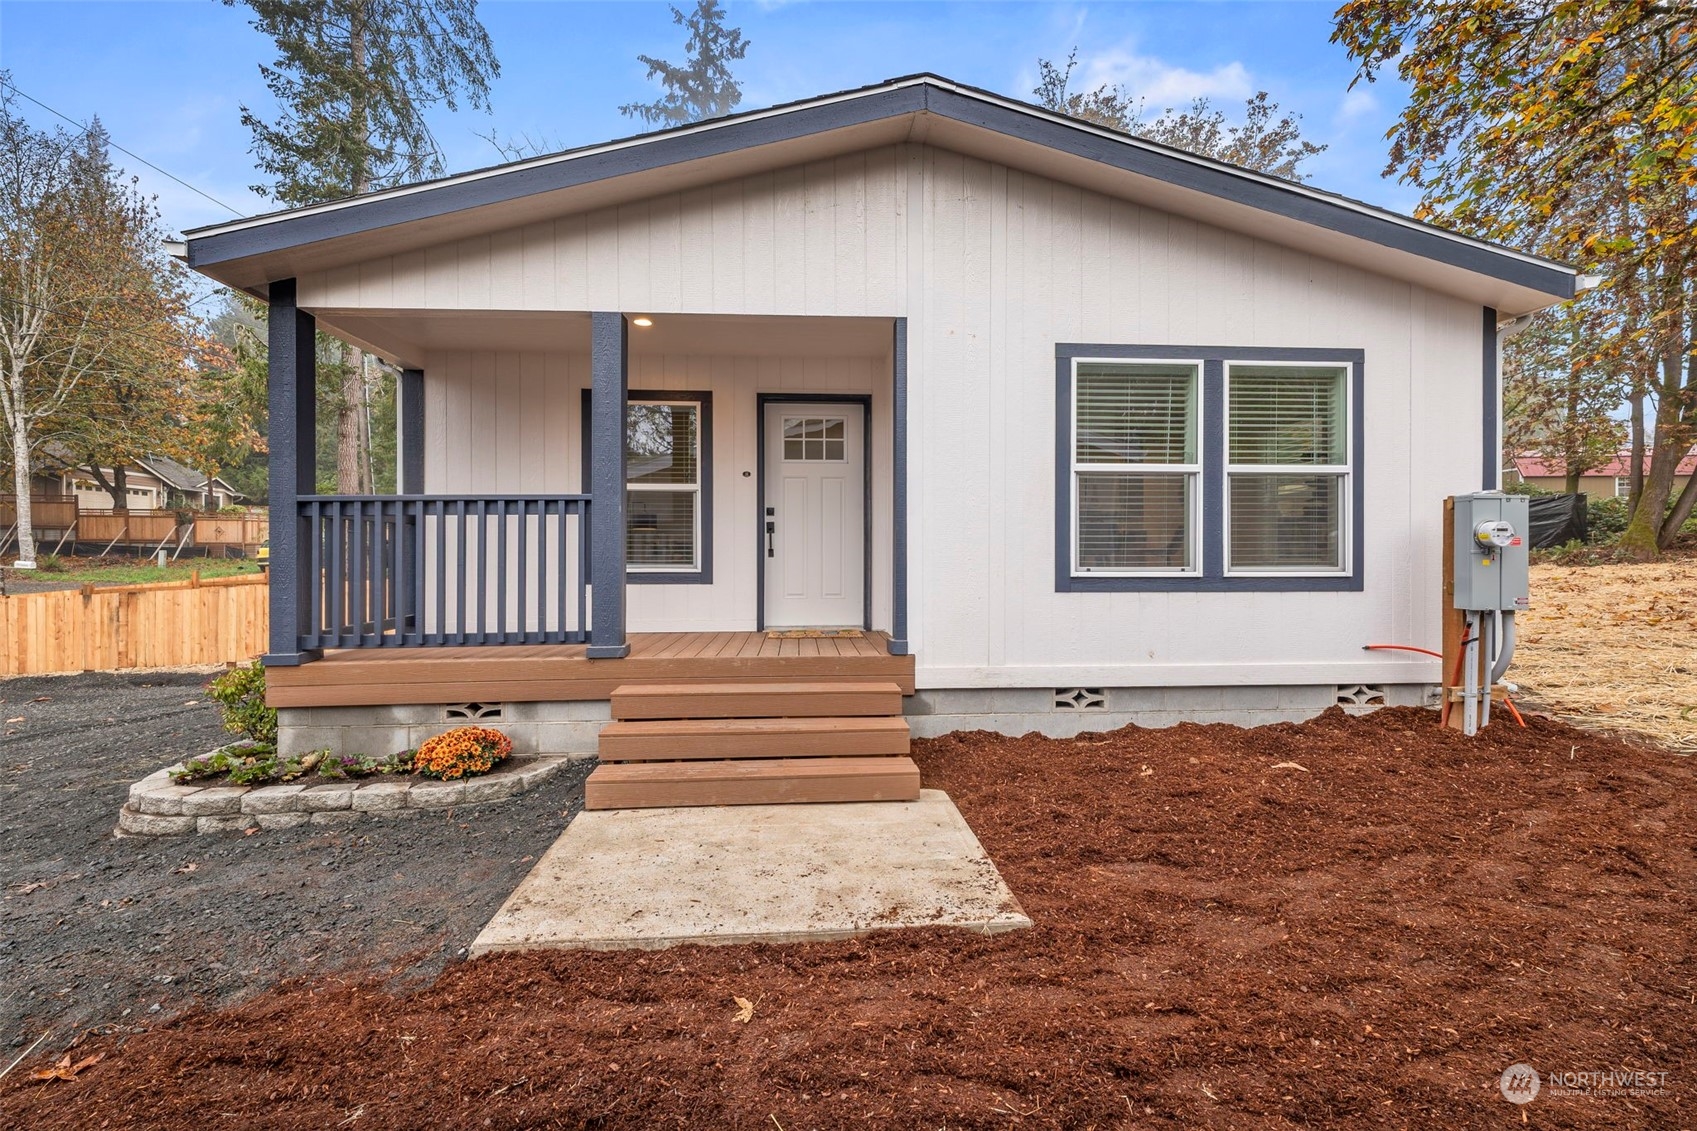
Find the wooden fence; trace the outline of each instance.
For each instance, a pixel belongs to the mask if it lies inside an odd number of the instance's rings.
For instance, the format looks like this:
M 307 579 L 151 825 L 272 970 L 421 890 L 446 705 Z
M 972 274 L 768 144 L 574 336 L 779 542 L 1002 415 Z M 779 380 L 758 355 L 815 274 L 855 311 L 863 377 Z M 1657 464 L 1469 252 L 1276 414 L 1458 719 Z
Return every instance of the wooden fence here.
M 268 513 L 261 511 L 254 512 L 197 514 L 194 519 L 193 545 L 204 548 L 215 547 L 232 547 L 255 548 L 269 537 Z
M 62 531 L 76 524 L 78 516 L 78 503 L 76 497 L 67 495 L 47 496 L 32 495 L 30 499 L 33 525 L 36 529 Z M 0 528 L 11 528 L 17 521 L 16 496 L 0 496 Z
M 77 538 L 79 542 L 119 543 L 126 545 L 156 545 L 179 536 L 179 514 L 174 510 L 133 508 L 126 511 L 80 508 L 77 518 Z
M 264 576 L 244 575 L 226 578 L 131 586 L 98 587 L 86 585 L 79 590 L 22 594 L 0 598 L 0 677 L 85 671 L 190 666 L 249 661 L 265 651 L 268 640 L 268 584 Z

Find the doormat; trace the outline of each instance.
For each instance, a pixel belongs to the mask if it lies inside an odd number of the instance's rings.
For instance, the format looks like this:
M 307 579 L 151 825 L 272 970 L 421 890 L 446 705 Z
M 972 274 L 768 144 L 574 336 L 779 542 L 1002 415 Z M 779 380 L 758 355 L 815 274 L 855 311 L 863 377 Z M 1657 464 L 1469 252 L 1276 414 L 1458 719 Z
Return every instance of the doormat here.
M 767 630 L 766 637 L 778 639 L 823 638 L 858 638 L 864 635 L 863 630 L 858 628 L 799 628 L 801 629 Z

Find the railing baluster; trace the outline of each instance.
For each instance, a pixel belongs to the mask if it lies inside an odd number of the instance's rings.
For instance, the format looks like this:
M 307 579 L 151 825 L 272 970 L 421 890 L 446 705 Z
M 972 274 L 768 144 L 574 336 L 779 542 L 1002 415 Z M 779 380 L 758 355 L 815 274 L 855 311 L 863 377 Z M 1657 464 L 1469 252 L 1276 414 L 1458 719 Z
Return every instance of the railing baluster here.
M 577 601 L 577 616 L 574 628 L 577 640 L 587 640 L 589 631 L 588 583 L 589 579 L 587 570 L 588 554 L 589 524 L 592 520 L 592 514 L 586 500 L 579 499 L 572 504 L 572 508 L 577 517 L 577 564 L 576 579 Z
M 425 625 L 425 603 L 424 599 L 426 572 L 424 547 L 427 504 L 417 501 L 406 504 L 413 517 L 412 531 L 414 540 L 413 571 L 413 599 L 408 608 L 412 621 L 407 642 L 415 645 L 422 642 Z
M 557 516 L 556 553 L 557 561 L 555 605 L 556 619 L 553 641 L 563 640 L 568 630 L 568 606 L 566 598 L 566 575 L 568 559 L 568 515 L 570 504 L 558 503 L 555 508 Z
M 365 531 L 362 514 L 363 504 L 356 500 L 345 505 L 348 525 L 349 586 L 347 598 L 347 619 L 344 626 L 347 646 L 360 647 L 367 610 L 367 597 L 365 585 Z
M 398 646 L 403 643 L 406 629 L 404 610 L 410 606 L 408 594 L 411 576 L 410 543 L 404 515 L 405 503 L 399 500 L 386 500 L 380 505 L 385 514 L 384 523 L 386 537 L 388 569 L 386 580 L 387 605 L 385 611 L 386 624 L 392 626 L 393 631 L 385 636 L 382 643 L 387 646 Z
M 495 620 L 495 634 L 502 643 L 508 642 L 506 637 L 508 541 L 508 503 L 504 500 L 496 501 L 497 521 L 496 551 L 497 565 Z
M 528 499 L 517 501 L 518 515 L 518 531 L 516 559 L 518 570 L 516 589 L 516 630 L 518 642 L 529 643 L 529 633 L 526 617 L 526 590 L 530 583 L 528 565 L 528 529 L 529 507 Z M 538 570 L 537 577 L 541 576 Z
M 386 507 L 381 499 L 362 505 L 370 510 L 370 544 L 368 550 L 370 567 L 367 582 L 370 606 L 372 639 L 371 646 L 380 646 L 389 614 L 388 590 L 393 574 L 393 563 L 390 553 L 387 527 L 384 516 Z
M 341 506 L 332 500 L 328 505 L 330 517 L 330 540 L 329 557 L 331 565 L 328 577 L 328 642 L 339 645 L 342 628 L 345 603 L 344 590 L 346 575 L 346 563 L 343 556 L 343 532 Z
M 435 631 L 430 642 L 439 645 L 446 642 L 448 572 L 446 550 L 448 539 L 447 503 L 440 500 L 434 507 L 436 514 L 436 612 Z
M 316 649 L 322 645 L 325 615 L 324 552 L 323 503 L 316 500 L 306 501 L 309 534 L 308 539 L 310 562 L 310 588 L 309 605 L 310 625 L 309 642 L 303 643 L 303 649 Z

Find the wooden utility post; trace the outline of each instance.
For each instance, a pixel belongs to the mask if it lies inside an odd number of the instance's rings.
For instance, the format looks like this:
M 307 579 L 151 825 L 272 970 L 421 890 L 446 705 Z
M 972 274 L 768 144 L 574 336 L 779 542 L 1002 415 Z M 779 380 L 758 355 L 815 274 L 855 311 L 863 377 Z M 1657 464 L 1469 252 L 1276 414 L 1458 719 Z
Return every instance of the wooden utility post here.
M 1465 683 L 1461 659 L 1466 628 L 1464 611 L 1455 607 L 1455 499 L 1450 495 L 1443 502 L 1442 532 L 1441 651 L 1443 655 L 1441 677 L 1443 681 L 1442 700 L 1449 728 L 1462 730 L 1464 713 L 1460 697 Z

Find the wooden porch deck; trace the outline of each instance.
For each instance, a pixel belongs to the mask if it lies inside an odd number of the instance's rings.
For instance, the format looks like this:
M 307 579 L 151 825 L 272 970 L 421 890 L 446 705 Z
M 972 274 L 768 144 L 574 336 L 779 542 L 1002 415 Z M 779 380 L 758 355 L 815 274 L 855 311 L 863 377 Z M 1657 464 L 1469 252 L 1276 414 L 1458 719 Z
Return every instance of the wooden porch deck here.
M 320 707 L 595 700 L 608 699 L 616 687 L 645 684 L 777 681 L 813 683 L 875 679 L 897 684 L 906 695 L 914 691 L 914 657 L 889 655 L 887 634 L 875 631 L 860 637 L 778 638 L 762 632 L 631 633 L 629 657 L 588 661 L 583 645 L 495 645 L 472 647 L 353 649 L 326 652 L 321 660 L 299 666 L 268 668 L 268 703 L 274 707 Z

